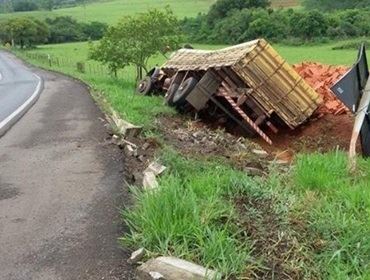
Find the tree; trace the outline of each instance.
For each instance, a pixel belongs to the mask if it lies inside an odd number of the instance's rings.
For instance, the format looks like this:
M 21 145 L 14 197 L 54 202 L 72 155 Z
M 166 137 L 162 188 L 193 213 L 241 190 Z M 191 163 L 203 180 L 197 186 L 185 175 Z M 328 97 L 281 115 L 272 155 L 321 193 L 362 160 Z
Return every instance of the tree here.
M 26 11 L 33 11 L 38 10 L 39 7 L 38 7 L 37 3 L 34 2 L 29 0 L 18 0 L 13 2 L 13 9 L 15 12 Z
M 87 38 L 90 40 L 98 40 L 102 38 L 107 29 L 107 24 L 95 21 L 94 21 L 90 23 L 82 23 L 82 31 L 86 38 Z
M 123 18 L 117 25 L 110 27 L 105 35 L 100 42 L 96 45 L 91 46 L 90 51 L 90 58 L 100 61 L 108 65 L 109 69 L 116 75 L 118 70 L 123 68 L 128 65 L 134 65 L 137 69 L 137 78 L 141 80 L 144 69 L 148 73 L 147 65 L 149 58 L 157 54 L 164 54 L 168 51 L 178 49 L 181 39 L 179 22 L 168 6 L 165 10 L 160 10 L 154 9 L 136 16 L 131 16 Z
M 86 39 L 82 31 L 82 26 L 76 20 L 69 16 L 60 16 L 52 19 L 48 18 L 47 17 L 46 22 L 49 26 L 50 30 L 49 43 L 57 43 L 68 42 L 81 41 Z
M 290 23 L 292 31 L 292 35 L 299 38 L 300 37 L 307 40 L 310 40 L 315 37 L 325 36 L 327 32 L 328 27 L 328 21 L 324 14 L 318 11 L 314 10 L 309 12 L 301 13 L 297 13 L 292 16 L 290 20 Z
M 40 0 L 39 3 L 40 3 L 40 7 L 46 10 L 51 11 L 53 9 L 54 5 L 54 0 Z
M 217 0 L 211 7 L 209 11 L 207 16 L 209 25 L 214 26 L 216 22 L 224 18 L 234 10 L 239 10 L 253 8 L 266 8 L 270 5 L 270 1 L 268 0 Z
M 335 0 L 304 0 L 303 5 L 309 9 L 331 10 L 340 9 L 362 8 L 369 7 L 370 5 L 370 0 L 339 0 L 341 1 Z
M 4 1 L 0 1 L 0 13 L 9 13 L 14 11 L 13 8 L 13 4 L 11 0 L 2 0 Z
M 17 18 L 11 18 L 3 22 L 0 26 L 0 38 L 4 43 L 9 42 L 14 46 L 18 44 L 21 48 L 33 46 L 34 44 L 41 43 L 45 42 L 49 33 L 48 28 L 46 24 L 38 20 L 32 18 L 22 17 Z

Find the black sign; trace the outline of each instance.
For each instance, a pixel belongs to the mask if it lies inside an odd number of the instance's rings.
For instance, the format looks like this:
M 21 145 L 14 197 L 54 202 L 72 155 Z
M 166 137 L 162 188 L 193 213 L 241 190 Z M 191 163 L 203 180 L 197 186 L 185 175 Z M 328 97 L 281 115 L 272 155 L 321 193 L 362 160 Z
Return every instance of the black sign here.
M 369 76 L 368 62 L 367 61 L 365 46 L 363 43 L 360 48 L 357 61 L 354 65 L 331 89 L 334 93 L 353 113 L 357 112 L 360 100 L 361 100 L 362 94 L 368 80 Z M 363 152 L 364 156 L 370 157 L 370 119 L 369 114 L 367 114 L 361 131 L 361 140 Z

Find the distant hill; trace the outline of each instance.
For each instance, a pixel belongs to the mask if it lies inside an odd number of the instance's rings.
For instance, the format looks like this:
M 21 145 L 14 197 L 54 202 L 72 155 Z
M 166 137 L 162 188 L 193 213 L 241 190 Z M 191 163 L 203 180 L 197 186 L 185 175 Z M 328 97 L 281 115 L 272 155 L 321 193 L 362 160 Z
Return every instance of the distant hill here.
M 88 22 L 93 21 L 99 21 L 109 23 L 114 23 L 122 16 L 139 12 L 144 11 L 150 8 L 162 8 L 169 4 L 179 18 L 196 16 L 199 12 L 207 12 L 209 8 L 216 0 L 114 0 L 110 1 L 76 0 L 54 0 L 58 3 L 65 5 L 68 3 L 74 3 L 84 1 L 85 5 L 80 5 L 72 7 L 66 7 L 50 11 L 42 10 L 44 11 L 21 12 L 4 14 L 0 14 L 0 18 L 6 18 L 10 16 L 18 16 L 22 15 L 33 16 L 38 18 L 42 18 L 58 16 L 71 16 L 80 21 Z M 283 7 L 296 6 L 299 4 L 298 0 L 272 0 L 272 7 Z M 0 0 L 0 3 L 6 3 L 12 0 Z M 39 0 L 30 0 L 33 1 L 41 1 Z

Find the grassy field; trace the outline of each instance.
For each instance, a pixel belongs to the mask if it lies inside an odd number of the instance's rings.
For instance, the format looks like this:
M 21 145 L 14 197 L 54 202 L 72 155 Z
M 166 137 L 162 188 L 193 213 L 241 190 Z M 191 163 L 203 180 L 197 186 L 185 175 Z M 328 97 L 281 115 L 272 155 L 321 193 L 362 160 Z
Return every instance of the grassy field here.
M 185 1 L 167 0 L 138 0 L 134 1 L 124 0 L 114 0 L 112 1 L 108 1 L 96 2 L 89 4 L 84 7 L 80 6 L 75 7 L 58 9 L 51 12 L 45 11 L 22 12 L 7 14 L 0 14 L 0 19 L 12 16 L 33 16 L 37 18 L 42 18 L 58 16 L 72 16 L 78 20 L 87 22 L 92 21 L 99 21 L 109 23 L 115 23 L 120 18 L 126 15 L 131 15 L 139 12 L 143 12 L 151 8 L 163 8 L 167 5 L 170 5 L 176 15 L 181 18 L 188 16 L 188 17 L 195 16 L 200 12 L 206 12 L 214 0 L 189 0 Z
M 332 48 L 343 43 L 333 43 L 314 45 L 292 46 L 277 44 L 273 45 L 282 56 L 291 64 L 299 63 L 303 61 L 313 61 L 326 64 L 341 65 L 351 65 L 355 62 L 357 54 L 355 50 L 351 49 L 347 50 L 333 50 Z M 76 62 L 79 61 L 87 61 L 88 51 L 88 42 L 82 42 L 80 43 L 70 43 L 40 46 L 36 49 L 29 51 L 31 53 L 42 53 L 57 57 L 67 57 Z M 204 45 L 194 44 L 194 48 L 207 49 L 217 49 L 225 47 L 221 45 Z M 157 64 L 161 64 L 165 61 L 165 57 L 161 56 L 151 60 L 150 64 L 153 66 Z
M 167 0 L 137 0 L 133 1 L 125 0 L 113 0 L 111 1 L 100 1 L 91 3 L 85 6 L 80 6 L 68 8 L 64 8 L 53 10 L 52 12 L 46 11 L 20 12 L 7 14 L 0 14 L 0 19 L 5 18 L 19 16 L 32 16 L 36 18 L 42 18 L 60 16 L 71 16 L 80 21 L 88 22 L 93 21 L 99 21 L 109 23 L 109 24 L 117 22 L 118 19 L 126 15 L 129 15 L 145 11 L 150 8 L 163 8 L 167 5 L 170 5 L 174 12 L 179 18 L 196 16 L 200 12 L 206 12 L 215 1 L 216 0 L 189 0 L 185 1 Z M 298 5 L 298 0 L 273 0 L 271 4 L 275 7 L 285 7 Z

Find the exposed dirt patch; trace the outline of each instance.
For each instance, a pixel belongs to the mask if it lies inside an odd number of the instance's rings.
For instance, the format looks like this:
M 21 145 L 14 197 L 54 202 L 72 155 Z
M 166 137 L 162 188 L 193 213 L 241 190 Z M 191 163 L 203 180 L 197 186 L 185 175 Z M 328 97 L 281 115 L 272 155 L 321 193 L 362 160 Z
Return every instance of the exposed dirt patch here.
M 259 144 L 254 142 L 250 139 L 233 135 L 221 129 L 213 129 L 209 127 L 204 123 L 200 121 L 193 121 L 185 117 L 177 116 L 169 118 L 160 118 L 157 122 L 158 127 L 164 136 L 164 141 L 174 147 L 184 155 L 222 158 L 238 169 L 253 168 L 259 168 L 265 170 L 270 161 L 274 160 L 274 155 L 266 153 Z
M 251 175 L 264 175 L 270 162 L 276 159 L 276 155 L 272 153 L 268 153 L 262 149 L 260 145 L 246 138 L 233 135 L 223 130 L 209 128 L 206 124 L 199 121 L 192 121 L 187 116 L 178 115 L 169 117 L 160 117 L 155 121 L 157 129 L 161 132 L 161 139 L 153 138 L 138 137 L 126 139 L 133 143 L 136 147 L 134 152 L 127 153 L 127 143 L 120 144 L 121 151 L 126 154 L 125 161 L 125 174 L 130 174 L 126 179 L 129 184 L 141 185 L 143 177 L 143 172 L 156 157 L 156 153 L 159 147 L 164 145 L 172 147 L 178 152 L 185 156 L 197 157 L 201 160 L 212 158 L 217 158 L 227 162 L 240 170 L 244 170 Z M 106 141 L 112 141 L 110 138 Z
M 337 148 L 344 150 L 347 150 L 349 146 L 354 120 L 353 116 L 348 113 L 347 114 L 337 115 L 330 115 L 332 114 L 325 115 L 318 119 L 311 119 L 305 124 L 294 130 L 283 129 L 276 135 L 271 135 L 273 146 L 270 146 L 260 139 L 256 140 L 263 148 L 271 152 L 274 152 L 288 150 L 294 152 L 325 152 L 333 150 Z

